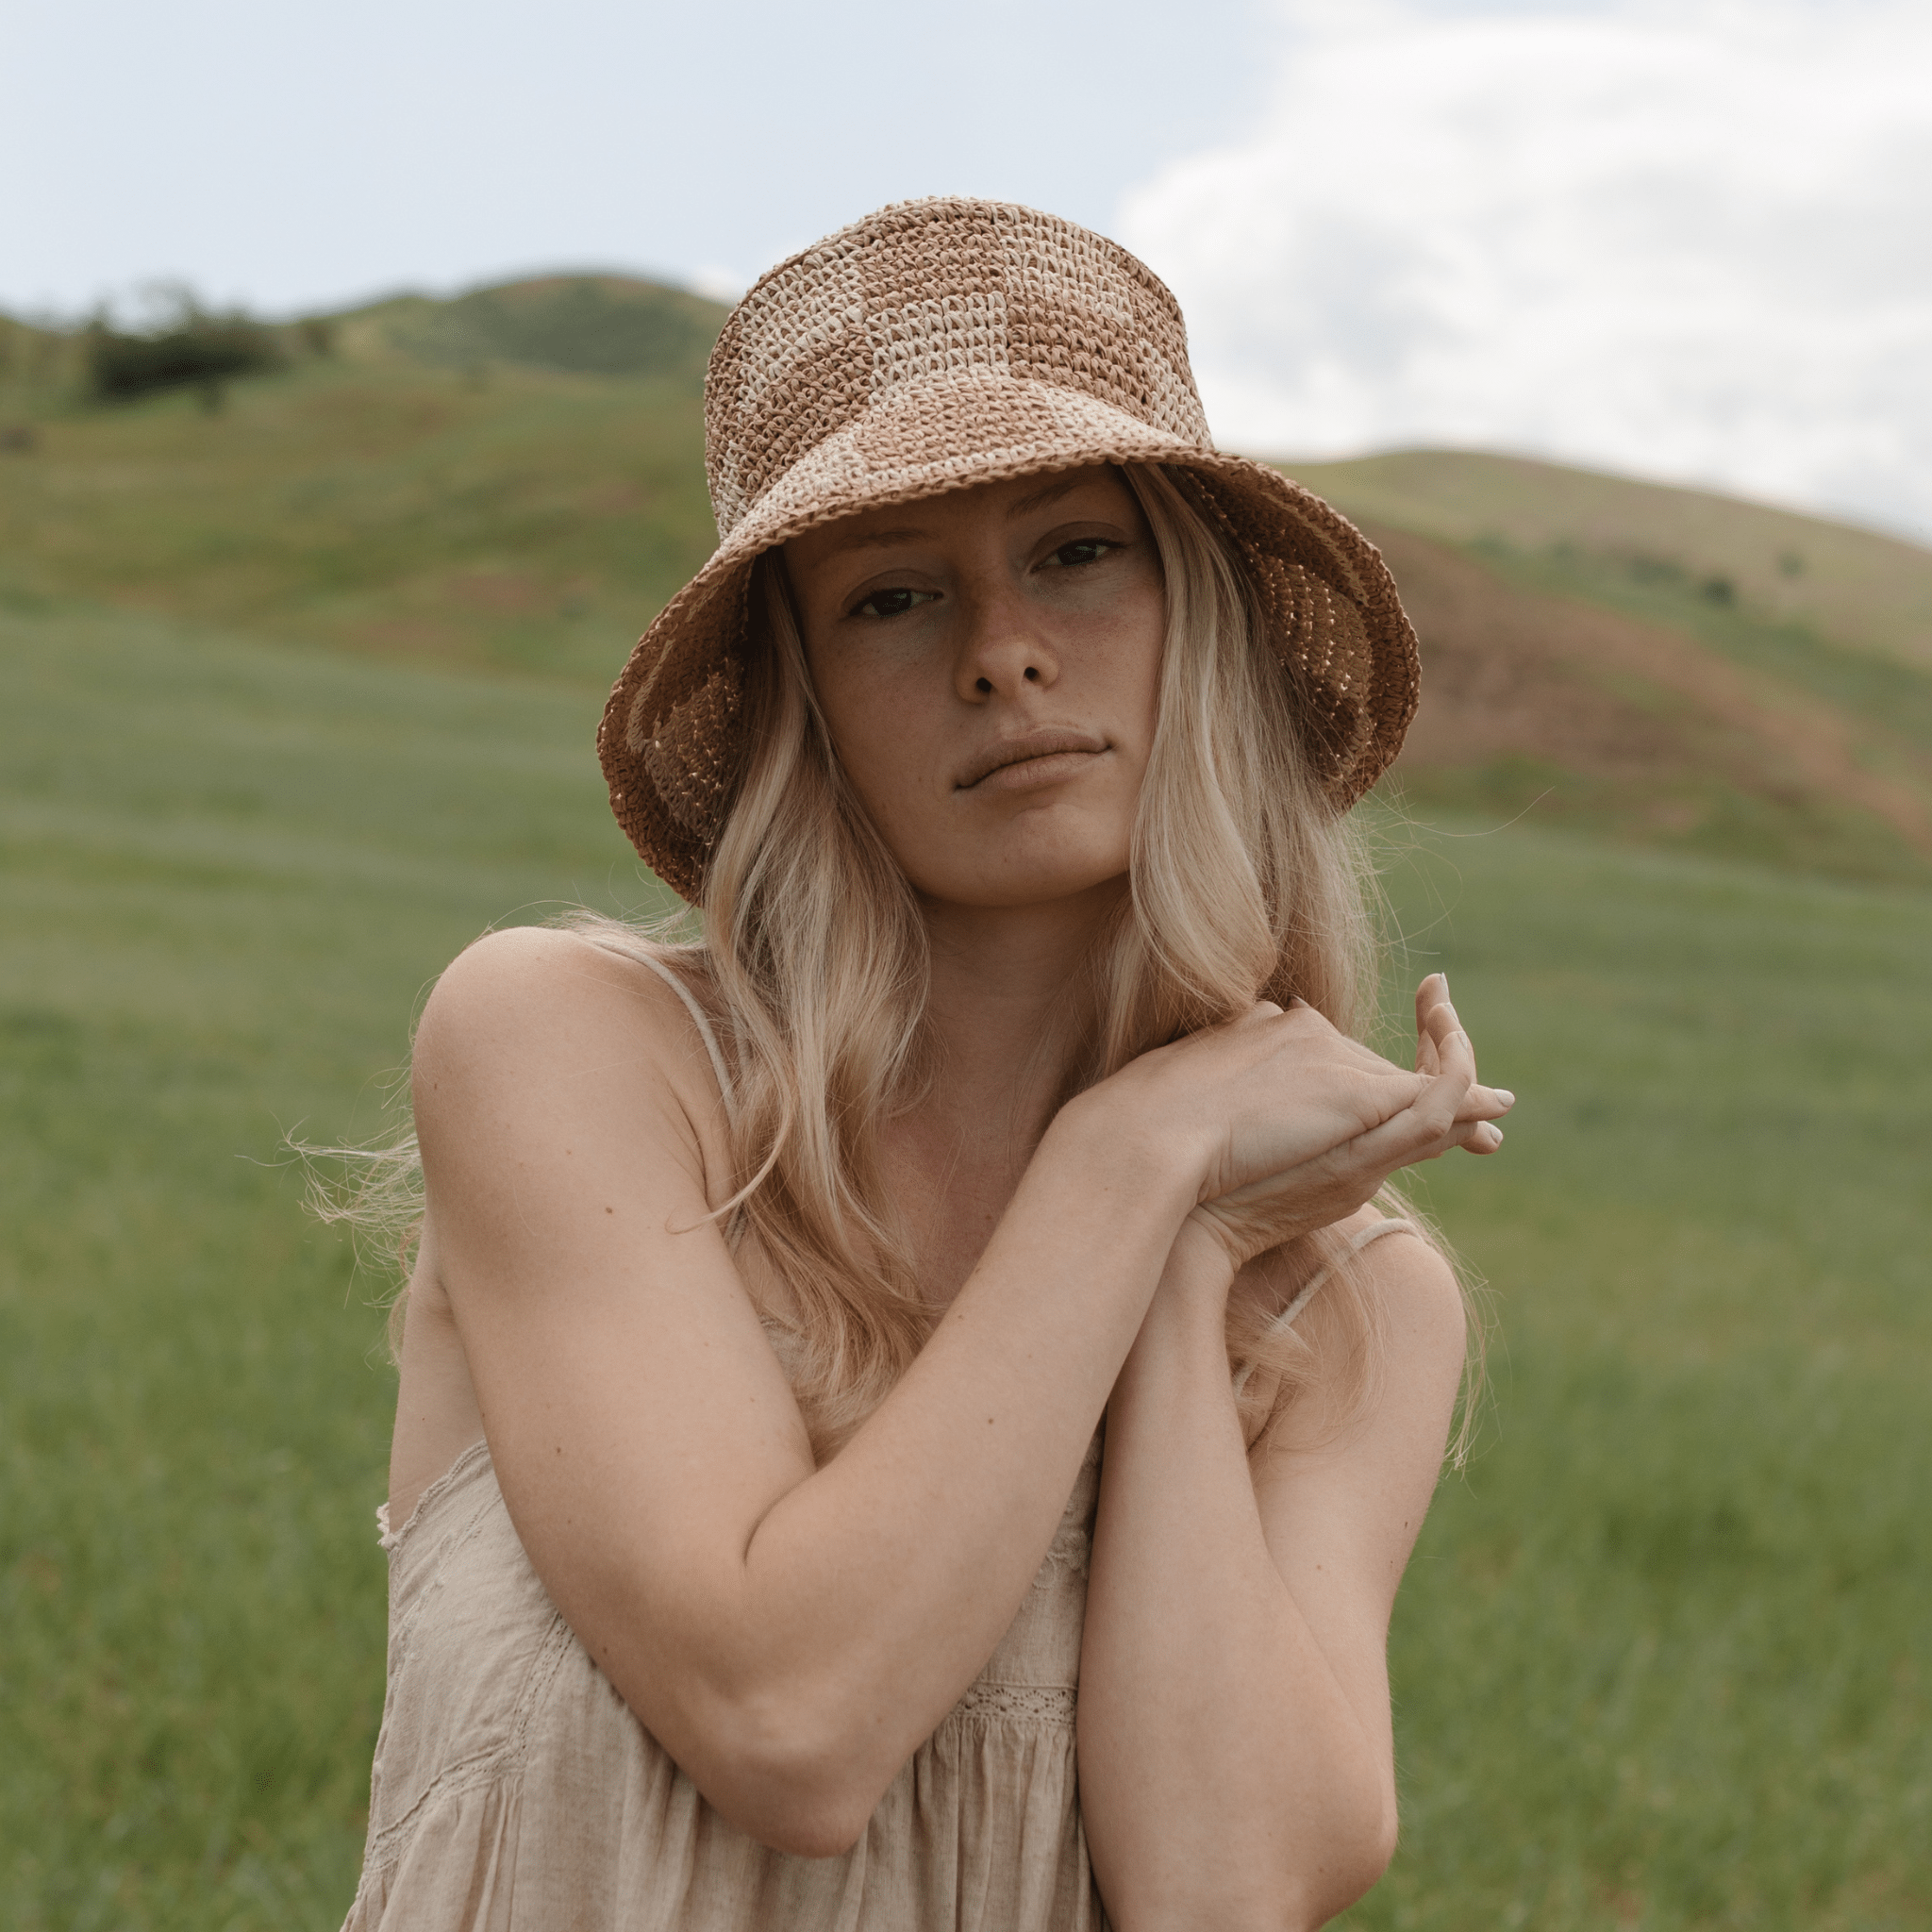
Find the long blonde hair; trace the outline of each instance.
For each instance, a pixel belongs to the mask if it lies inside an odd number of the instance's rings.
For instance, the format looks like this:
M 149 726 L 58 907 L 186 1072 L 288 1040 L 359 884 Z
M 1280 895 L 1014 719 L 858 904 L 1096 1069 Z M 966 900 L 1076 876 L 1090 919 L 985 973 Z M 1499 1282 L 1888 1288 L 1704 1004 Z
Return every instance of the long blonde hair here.
M 761 559 L 751 600 L 757 631 L 746 667 L 748 765 L 710 858 L 701 904 L 702 939 L 676 939 L 672 927 L 576 913 L 567 924 L 613 953 L 648 953 L 675 969 L 717 1018 L 735 1066 L 731 1150 L 734 1202 L 791 1292 L 794 1386 L 820 1457 L 834 1453 L 890 1390 L 922 1346 L 936 1317 L 920 1286 L 905 1227 L 882 1184 L 878 1125 L 913 1101 L 931 1074 L 924 1024 L 929 985 L 926 931 L 911 890 L 844 776 L 816 700 L 780 555 Z M 1192 504 L 1158 465 L 1123 471 L 1148 520 L 1164 573 L 1167 612 L 1156 731 L 1133 832 L 1129 894 L 1096 949 L 1087 985 L 1076 991 L 1063 1100 L 1177 1034 L 1240 1016 L 1259 997 L 1297 995 L 1357 1038 L 1374 1019 L 1377 949 L 1373 874 L 1358 824 L 1325 805 L 1303 752 L 1289 683 L 1266 647 L 1266 625 L 1248 583 Z M 1283 1251 L 1290 1283 L 1327 1271 L 1324 1352 L 1342 1355 L 1334 1371 L 1357 1396 L 1370 1386 L 1379 1350 L 1378 1305 L 1341 1237 L 1323 1230 Z M 1305 1338 L 1244 1299 L 1231 1305 L 1228 1343 L 1250 1441 L 1317 1372 L 1317 1353 Z M 407 1144 L 396 1145 L 340 1218 L 395 1221 L 415 1182 Z M 1387 1205 L 1415 1218 L 1392 1190 Z

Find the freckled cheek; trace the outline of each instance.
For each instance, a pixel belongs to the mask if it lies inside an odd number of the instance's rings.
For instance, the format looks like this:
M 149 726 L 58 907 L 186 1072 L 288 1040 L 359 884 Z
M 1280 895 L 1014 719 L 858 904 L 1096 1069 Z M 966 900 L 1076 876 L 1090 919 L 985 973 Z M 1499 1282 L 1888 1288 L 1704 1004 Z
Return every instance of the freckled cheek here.
M 1094 626 L 1087 635 L 1071 643 L 1064 655 L 1065 669 L 1074 672 L 1082 688 L 1104 706 L 1116 724 L 1136 733 L 1141 755 L 1150 747 L 1158 716 L 1163 626 L 1141 622 L 1124 625 L 1118 621 Z
M 881 827 L 931 813 L 935 808 L 937 775 L 946 767 L 945 750 L 927 707 L 917 703 L 917 693 L 894 689 L 890 679 L 873 681 L 864 692 L 820 692 L 838 755 L 848 777 L 873 818 Z

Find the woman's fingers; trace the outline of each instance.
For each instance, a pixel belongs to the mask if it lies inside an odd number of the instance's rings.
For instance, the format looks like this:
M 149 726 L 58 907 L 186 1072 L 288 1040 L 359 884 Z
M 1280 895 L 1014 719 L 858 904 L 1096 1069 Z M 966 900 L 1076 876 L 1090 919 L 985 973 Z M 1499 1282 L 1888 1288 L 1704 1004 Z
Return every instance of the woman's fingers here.
M 1474 1050 L 1440 975 L 1431 975 L 1418 991 L 1419 1069 L 1407 1073 L 1342 1033 L 1299 999 L 1282 1008 L 1263 1000 L 1219 1035 L 1224 1046 L 1203 1042 L 1205 1051 L 1231 1054 L 1236 1081 L 1260 1079 L 1229 1120 L 1199 1195 L 1203 1206 L 1218 1200 L 1233 1214 L 1238 1197 L 1246 1215 L 1298 1217 L 1311 1198 L 1367 1187 L 1371 1193 L 1391 1172 L 1459 1147 L 1480 1155 L 1495 1151 L 1503 1137 L 1491 1124 L 1508 1111 L 1514 1096 L 1477 1082 Z M 1285 1095 L 1292 1101 L 1287 1118 L 1274 1118 Z
M 1340 1032 L 1297 1000 L 1284 1011 L 1258 1002 L 1244 1024 L 1263 1030 L 1256 1039 L 1272 1090 L 1282 1074 L 1293 1073 L 1298 1113 L 1306 1110 L 1300 1149 L 1282 1144 L 1264 1153 L 1247 1136 L 1245 1148 L 1231 1140 L 1219 1186 L 1211 1174 L 1196 1212 L 1241 1258 L 1344 1215 L 1371 1198 L 1392 1173 L 1458 1148 L 1482 1157 L 1499 1150 L 1504 1133 L 1494 1123 L 1514 1105 L 1511 1093 L 1478 1083 L 1474 1050 L 1439 975 L 1431 975 L 1417 991 L 1418 1070 L 1407 1074 Z
M 1434 1044 L 1439 1072 L 1423 1086 L 1410 1106 L 1348 1144 L 1346 1155 L 1388 1174 L 1401 1167 L 1432 1158 L 1458 1144 L 1490 1153 L 1500 1143 L 1500 1132 L 1488 1126 L 1492 1114 L 1507 1110 L 1503 1094 L 1477 1087 L 1473 1044 L 1444 1000 L 1429 1010 L 1424 1024 Z
M 1429 1019 L 1434 1008 L 1446 994 L 1446 982 L 1442 974 L 1431 974 L 1419 984 L 1415 997 L 1415 1021 L 1417 1040 L 1416 1071 L 1433 1077 L 1439 1071 L 1439 1056 Z
M 1446 1001 L 1432 1010 L 1430 1020 L 1439 1063 L 1437 1083 L 1457 1081 L 1458 1105 L 1462 1094 L 1476 1085 L 1476 1069 L 1474 1043 L 1462 1028 L 1453 1008 Z
M 1200 1204 L 1194 1212 L 1218 1229 L 1241 1260 L 1315 1227 L 1341 1219 L 1373 1198 L 1392 1172 L 1438 1158 L 1457 1146 L 1478 1156 L 1493 1153 L 1502 1145 L 1503 1130 L 1486 1119 L 1457 1119 L 1444 1102 L 1440 1081 L 1382 1124 L 1280 1173 L 1263 1177 Z
M 1467 1122 L 1492 1120 L 1508 1111 L 1515 1102 L 1510 1091 L 1484 1086 L 1474 1079 L 1474 1048 L 1449 996 L 1446 974 L 1437 974 L 1428 975 L 1418 988 L 1416 1001 L 1418 1034 L 1418 1070 L 1438 1076 L 1442 1071 L 1442 1046 L 1451 1035 L 1458 1035 L 1469 1052 L 1472 1080 L 1468 1094 L 1458 1111 L 1458 1119 Z M 1493 1151 L 1492 1144 L 1480 1151 Z
M 1509 1091 L 1474 1084 L 1470 1087 L 1457 1114 L 1458 1121 L 1468 1122 L 1495 1120 L 1506 1114 L 1513 1108 L 1515 1096 Z
M 1438 1038 L 1458 1029 L 1460 1022 L 1446 996 L 1446 981 L 1441 974 L 1431 974 L 1422 984 L 1417 995 L 1418 1054 L 1413 1075 L 1364 1043 L 1338 1031 L 1302 1000 L 1294 998 L 1286 1012 L 1269 1001 L 1258 1001 L 1237 1025 L 1270 1019 L 1297 1018 L 1321 1029 L 1329 1049 L 1367 1075 L 1439 1078 L 1441 1069 Z M 1484 1118 L 1506 1111 L 1512 1098 L 1502 1091 L 1478 1085 L 1472 1088 L 1473 1098 L 1466 1111 L 1468 1119 Z
M 1419 1039 L 1430 1041 L 1439 1052 L 1446 1036 L 1459 1027 L 1460 1023 L 1449 995 L 1446 976 L 1439 974 L 1424 981 L 1418 994 L 1418 1024 Z
M 1494 1119 L 1513 1104 L 1513 1095 L 1471 1085 L 1457 1103 L 1450 1097 L 1449 1074 L 1428 1093 L 1419 1097 L 1416 1106 L 1353 1143 L 1348 1152 L 1382 1169 L 1385 1175 L 1399 1167 L 1432 1160 L 1456 1148 L 1483 1156 L 1501 1148 L 1505 1134 Z M 1456 1057 L 1467 1058 L 1466 1045 L 1452 1049 Z

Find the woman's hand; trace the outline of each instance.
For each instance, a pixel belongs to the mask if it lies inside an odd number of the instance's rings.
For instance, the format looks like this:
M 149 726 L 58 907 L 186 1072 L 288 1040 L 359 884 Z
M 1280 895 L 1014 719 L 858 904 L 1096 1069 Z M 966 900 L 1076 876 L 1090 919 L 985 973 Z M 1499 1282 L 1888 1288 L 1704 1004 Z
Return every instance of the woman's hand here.
M 1199 1134 L 1200 1187 L 1187 1228 L 1208 1234 L 1237 1270 L 1257 1255 L 1350 1214 L 1373 1198 L 1392 1172 L 1460 1146 L 1480 1154 L 1495 1151 L 1503 1136 L 1493 1124 L 1513 1103 L 1513 1095 L 1478 1085 L 1473 1047 L 1449 1001 L 1445 979 L 1432 974 L 1417 991 L 1417 1070 L 1407 1074 L 1345 1036 L 1301 1001 L 1284 1010 L 1263 1001 L 1241 1020 L 1149 1054 L 1116 1076 L 1126 1099 L 1144 1084 L 1162 1122 L 1191 1126 Z

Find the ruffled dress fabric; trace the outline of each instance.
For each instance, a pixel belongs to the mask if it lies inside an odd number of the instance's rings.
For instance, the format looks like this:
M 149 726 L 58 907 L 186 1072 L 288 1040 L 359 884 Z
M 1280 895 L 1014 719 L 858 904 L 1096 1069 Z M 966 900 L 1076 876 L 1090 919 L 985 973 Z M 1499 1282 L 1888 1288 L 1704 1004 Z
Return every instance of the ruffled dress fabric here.
M 388 1688 L 375 1759 L 364 1873 L 343 1932 L 735 1932 L 768 1925 L 791 1932 L 1105 1932 L 1082 1829 L 1075 1775 L 1074 1714 L 1089 1552 L 1099 1482 L 1100 1442 L 1096 1435 L 1051 1548 L 1015 1620 L 966 1695 L 898 1774 L 851 1853 L 814 1860 L 769 1850 L 722 1820 L 632 1713 L 552 1605 L 511 1524 L 487 1449 L 477 1442 L 423 1497 L 406 1526 L 384 1540 L 391 1568 Z

